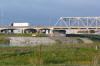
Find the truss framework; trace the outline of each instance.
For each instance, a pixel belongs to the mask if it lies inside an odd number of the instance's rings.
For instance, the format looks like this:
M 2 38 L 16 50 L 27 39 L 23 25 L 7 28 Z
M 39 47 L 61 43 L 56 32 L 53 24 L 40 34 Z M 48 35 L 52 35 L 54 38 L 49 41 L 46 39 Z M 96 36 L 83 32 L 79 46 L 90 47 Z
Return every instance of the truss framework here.
M 82 26 L 87 27 L 85 26 L 98 27 L 99 26 L 100 28 L 100 17 L 60 17 L 60 18 L 55 25 L 56 26 L 66 26 L 70 27 L 73 26 L 77 26 L 81 27 Z

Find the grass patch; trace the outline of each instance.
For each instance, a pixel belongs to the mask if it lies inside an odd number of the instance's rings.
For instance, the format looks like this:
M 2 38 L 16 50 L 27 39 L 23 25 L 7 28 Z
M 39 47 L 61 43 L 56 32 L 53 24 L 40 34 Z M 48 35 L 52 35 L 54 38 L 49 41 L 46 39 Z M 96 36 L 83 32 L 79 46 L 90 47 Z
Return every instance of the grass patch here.
M 76 39 L 78 40 L 78 43 L 84 43 L 80 38 Z
M 94 41 L 99 41 L 100 39 L 100 35 L 98 34 L 67 34 L 67 37 L 80 37 L 85 38 L 89 38 Z
M 10 42 L 10 41 L 8 37 L 0 37 L 0 44 L 9 44 Z
M 0 37 L 32 37 L 32 34 L 25 33 L 23 34 L 10 34 L 0 33 Z M 39 37 L 47 37 L 47 35 L 45 34 L 40 34 Z
M 86 64 L 90 65 L 91 64 L 100 64 L 100 41 L 96 41 L 95 39 L 94 43 L 89 44 L 85 44 L 79 39 L 78 38 L 79 42 L 78 44 L 67 44 L 69 45 L 63 44 L 59 44 L 59 40 L 57 40 L 58 42 L 58 44 L 52 45 L 45 45 L 30 47 L 0 47 L 0 65 L 11 65 L 9 66 L 13 65 L 11 66 L 16 65 L 28 65 L 26 66 L 30 65 L 28 66 L 38 65 L 40 64 L 44 66 L 45 64 L 45 66 L 56 65 L 54 66 L 61 64 L 59 65 L 64 65 L 68 66 L 66 65 L 70 66 L 72 64 L 84 64 L 82 65 Z M 96 50 L 96 45 L 98 48 L 98 50 Z M 16 35 L 19 36 L 19 35 L 20 34 Z
M 1 47 L 0 48 L 0 65 L 4 64 L 5 65 L 34 65 L 38 64 L 37 65 L 41 64 L 43 65 L 58 64 L 67 64 L 65 65 L 70 64 L 91 64 L 95 62 L 97 59 L 98 65 L 100 62 L 99 63 L 100 57 L 100 49 L 99 47 L 98 50 L 95 49 L 95 46 L 97 45 L 98 47 L 100 46 L 98 42 L 98 44 L 75 44 L 66 45 L 62 44 L 50 45 L 51 46 L 45 45 L 41 45 L 41 49 L 40 50 L 40 46 L 30 47 L 3 47 L 5 48 Z

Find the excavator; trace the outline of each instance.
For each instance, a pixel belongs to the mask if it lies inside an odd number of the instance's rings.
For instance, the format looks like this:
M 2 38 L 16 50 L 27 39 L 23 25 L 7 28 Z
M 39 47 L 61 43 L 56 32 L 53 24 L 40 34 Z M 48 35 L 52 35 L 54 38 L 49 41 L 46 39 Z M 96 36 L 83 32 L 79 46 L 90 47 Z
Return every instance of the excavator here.
M 39 31 L 38 29 L 37 32 L 33 34 L 32 33 L 32 37 L 38 37 L 41 33 L 40 29 Z

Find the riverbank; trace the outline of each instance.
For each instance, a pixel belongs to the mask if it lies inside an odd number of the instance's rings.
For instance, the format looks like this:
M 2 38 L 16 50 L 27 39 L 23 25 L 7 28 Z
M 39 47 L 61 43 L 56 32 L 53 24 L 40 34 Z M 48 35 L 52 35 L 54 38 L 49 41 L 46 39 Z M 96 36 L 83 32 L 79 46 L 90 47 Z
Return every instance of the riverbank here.
M 39 65 L 41 64 L 43 66 L 58 66 L 59 64 L 61 65 L 65 65 L 69 66 L 71 65 L 73 66 L 77 64 L 77 65 L 81 66 L 85 64 L 88 66 L 91 65 L 91 66 L 95 64 L 100 64 L 100 41 L 95 41 L 92 43 L 84 43 L 79 39 L 78 38 L 79 43 L 75 44 L 61 44 L 61 40 L 60 42 L 59 39 L 55 40 L 59 43 L 58 44 L 46 45 L 40 45 L 36 46 L 38 45 L 31 47 L 33 46 L 27 47 L 0 47 L 0 65 L 2 66 L 6 65 L 5 66 L 9 65 L 10 66 L 19 65 L 17 66 L 22 65 L 22 66 L 26 65 L 28 66 Z M 66 42 L 65 38 L 61 38 L 60 36 L 60 38 L 65 40 Z M 9 39 L 7 38 L 3 37 L 5 38 L 3 39 Z M 72 39 L 71 37 L 68 41 Z M 1 40 L 3 38 L 2 36 Z M 24 36 L 23 38 L 25 38 Z M 74 39 L 76 39 L 75 37 Z
M 10 43 L 10 39 L 7 37 L 0 37 L 0 44 L 9 44 Z
M 0 65 L 34 65 L 38 64 L 36 65 L 42 64 L 43 66 L 46 65 L 46 66 L 52 64 L 53 66 L 53 64 L 57 66 L 57 65 L 61 64 L 59 65 L 68 65 L 73 64 L 73 65 L 74 66 L 74 64 L 81 64 L 79 65 L 81 66 L 83 63 L 83 65 L 85 64 L 89 65 L 89 64 L 91 65 L 96 64 L 100 64 L 100 48 L 96 49 L 95 47 L 97 46 L 100 47 L 99 42 L 97 45 L 97 43 L 95 44 L 73 44 L 67 45 L 61 44 L 63 45 L 55 44 L 57 45 L 52 45 L 46 46 L 48 45 L 43 45 L 32 47 L 6 47 L 4 48 L 0 47 Z

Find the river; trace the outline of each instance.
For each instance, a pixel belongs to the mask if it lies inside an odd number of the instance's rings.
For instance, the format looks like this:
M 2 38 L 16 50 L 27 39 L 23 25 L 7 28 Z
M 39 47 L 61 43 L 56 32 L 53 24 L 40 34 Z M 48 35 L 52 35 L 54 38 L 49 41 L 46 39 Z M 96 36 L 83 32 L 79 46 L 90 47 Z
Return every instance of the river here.
M 11 45 L 9 44 L 0 44 L 0 47 L 9 47 Z

